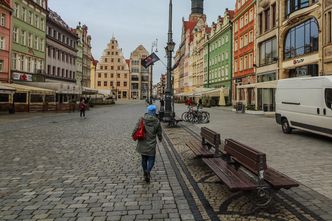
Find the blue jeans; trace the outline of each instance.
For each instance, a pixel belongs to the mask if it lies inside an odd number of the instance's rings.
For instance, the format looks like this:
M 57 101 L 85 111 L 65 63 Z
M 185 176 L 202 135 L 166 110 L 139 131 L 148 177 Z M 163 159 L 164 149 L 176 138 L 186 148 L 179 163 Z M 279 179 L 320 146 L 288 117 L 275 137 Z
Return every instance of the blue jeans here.
M 142 166 L 144 171 L 150 173 L 154 165 L 155 161 L 155 156 L 150 156 L 142 155 Z

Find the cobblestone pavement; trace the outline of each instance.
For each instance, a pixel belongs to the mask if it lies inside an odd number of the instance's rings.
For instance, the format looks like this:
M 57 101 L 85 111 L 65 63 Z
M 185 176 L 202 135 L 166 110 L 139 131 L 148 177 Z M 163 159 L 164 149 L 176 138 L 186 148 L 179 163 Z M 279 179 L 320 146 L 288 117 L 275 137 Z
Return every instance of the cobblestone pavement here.
M 203 162 L 200 158 L 195 157 L 193 153 L 185 144 L 188 141 L 194 139 L 199 136 L 199 129 L 196 127 L 182 122 L 178 128 L 164 128 L 168 142 L 169 149 L 173 149 L 173 154 L 177 161 L 178 165 L 177 167 L 182 171 L 181 175 L 195 201 L 194 201 L 198 208 L 204 219 L 209 220 L 276 220 L 280 221 L 297 220 L 332 220 L 332 200 L 302 185 L 300 187 L 287 190 L 279 191 L 275 196 L 270 208 L 252 213 L 253 198 L 251 194 L 242 192 L 234 193 L 230 192 L 226 187 Z
M 17 118 L 10 116 L 5 121 L 2 115 L 0 120 L 0 220 L 52 220 L 56 221 L 77 220 L 195 220 L 175 172 L 171 166 L 163 145 L 160 145 L 157 155 L 156 167 L 152 173 L 152 182 L 148 185 L 143 181 L 140 163 L 140 157 L 135 151 L 135 143 L 131 141 L 130 134 L 139 115 L 145 111 L 145 105 L 132 103 L 130 104 L 119 104 L 109 107 L 95 108 L 87 112 L 87 119 L 79 119 L 78 113 L 64 114 L 41 114 L 21 115 Z
M 297 130 L 292 134 L 289 135 L 283 134 L 280 125 L 276 124 L 274 118 L 245 114 L 239 114 L 219 108 L 205 108 L 211 115 L 210 124 L 198 124 L 197 127 L 205 126 L 220 133 L 223 139 L 228 138 L 232 138 L 266 153 L 268 162 L 270 166 L 280 171 L 302 183 L 304 185 L 331 199 L 332 199 L 332 139 L 325 137 Z M 176 109 L 179 116 L 187 109 L 183 104 L 177 104 Z

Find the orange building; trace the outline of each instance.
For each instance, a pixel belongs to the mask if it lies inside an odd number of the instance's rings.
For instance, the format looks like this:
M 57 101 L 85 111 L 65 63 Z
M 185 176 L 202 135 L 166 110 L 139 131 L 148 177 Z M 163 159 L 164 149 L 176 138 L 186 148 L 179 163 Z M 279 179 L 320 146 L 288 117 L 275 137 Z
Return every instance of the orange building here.
M 235 17 L 233 20 L 233 81 L 232 85 L 233 87 L 233 101 L 240 102 L 244 103 L 247 106 L 254 106 L 256 102 L 256 98 L 255 89 L 244 86 L 246 85 L 256 83 L 255 68 L 255 31 L 256 9 L 256 0 L 247 0 L 245 1 L 236 1 Z
M 12 14 L 11 1 L 9 0 L 0 0 L 0 82 L 9 82 L 10 64 L 10 60 L 11 32 L 11 12 Z

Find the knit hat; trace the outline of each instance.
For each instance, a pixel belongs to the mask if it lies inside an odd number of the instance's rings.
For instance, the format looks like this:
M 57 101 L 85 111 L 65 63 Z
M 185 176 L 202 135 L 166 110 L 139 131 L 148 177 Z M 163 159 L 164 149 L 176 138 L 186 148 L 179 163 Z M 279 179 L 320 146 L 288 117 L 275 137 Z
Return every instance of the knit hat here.
M 156 109 L 157 109 L 155 105 L 149 105 L 147 108 L 147 113 L 150 115 L 156 115 Z

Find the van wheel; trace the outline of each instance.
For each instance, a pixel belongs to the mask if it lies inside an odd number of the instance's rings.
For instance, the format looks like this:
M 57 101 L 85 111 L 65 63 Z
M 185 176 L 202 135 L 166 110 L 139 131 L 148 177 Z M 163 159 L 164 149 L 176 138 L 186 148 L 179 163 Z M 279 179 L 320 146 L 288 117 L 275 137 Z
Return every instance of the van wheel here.
M 290 134 L 292 132 L 292 128 L 290 127 L 287 119 L 283 119 L 282 122 L 282 131 L 286 134 Z

